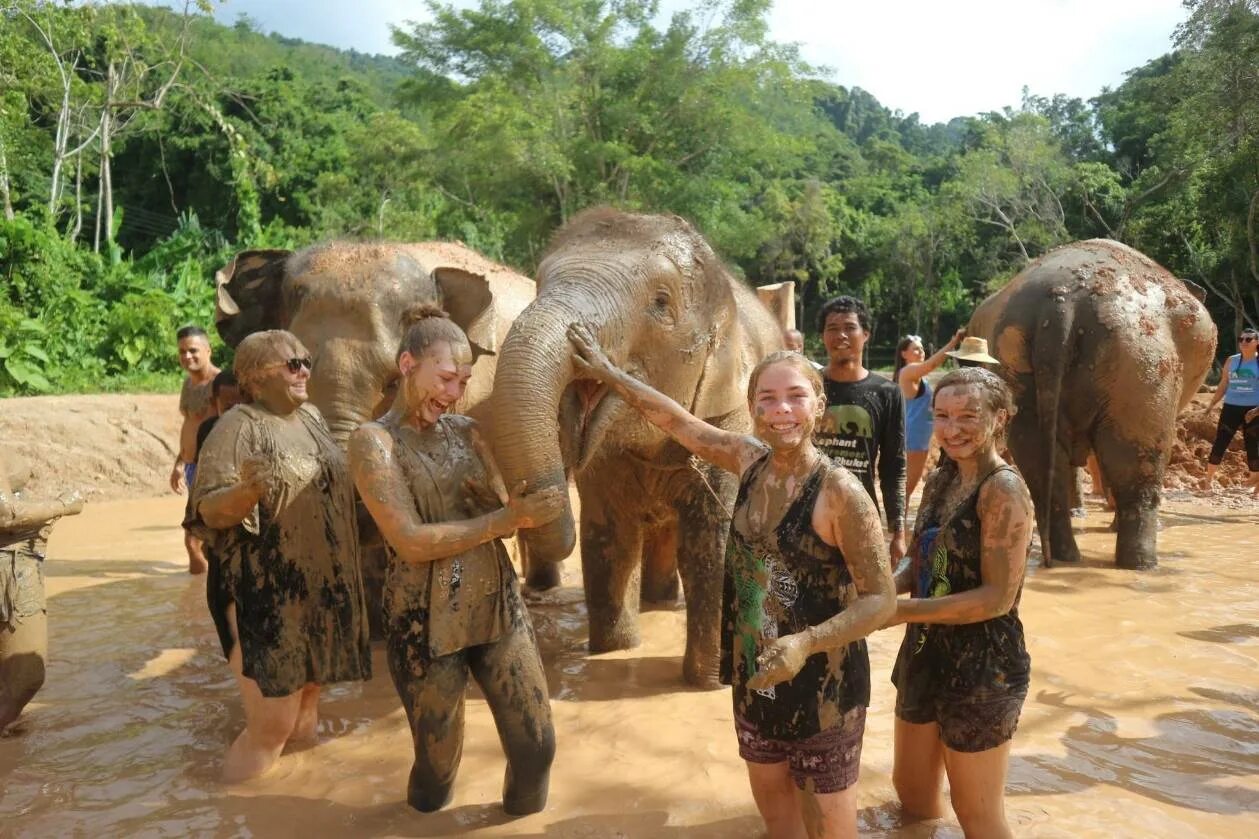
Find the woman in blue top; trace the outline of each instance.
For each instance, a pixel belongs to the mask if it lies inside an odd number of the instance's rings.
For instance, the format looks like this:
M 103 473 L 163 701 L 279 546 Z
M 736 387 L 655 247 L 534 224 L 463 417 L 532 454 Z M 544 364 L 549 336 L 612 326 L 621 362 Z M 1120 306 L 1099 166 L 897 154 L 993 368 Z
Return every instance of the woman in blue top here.
M 1223 367 L 1223 372 L 1207 412 L 1223 399 L 1223 405 L 1217 430 L 1217 435 L 1208 459 L 1207 472 L 1202 484 L 1202 489 L 1209 489 L 1224 454 L 1239 428 L 1242 429 L 1250 476 L 1256 492 L 1259 493 L 1259 442 L 1259 400 L 1259 334 L 1254 328 L 1246 328 L 1239 335 L 1239 353 L 1229 357 Z
M 903 395 L 906 415 L 906 448 L 907 466 L 905 499 L 911 498 L 923 472 L 932 436 L 931 387 L 925 377 L 943 363 L 948 352 L 955 349 L 965 334 L 965 329 L 959 329 L 947 344 L 930 357 L 926 359 L 922 338 L 916 335 L 908 335 L 898 342 L 893 379 L 899 386 Z

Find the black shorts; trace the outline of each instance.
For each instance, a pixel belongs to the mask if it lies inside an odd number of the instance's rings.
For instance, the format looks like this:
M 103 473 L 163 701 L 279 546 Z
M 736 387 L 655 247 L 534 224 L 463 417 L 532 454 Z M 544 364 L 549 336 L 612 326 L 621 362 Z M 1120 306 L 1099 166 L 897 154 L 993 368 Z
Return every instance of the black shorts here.
M 1025 688 L 988 692 L 963 696 L 923 696 L 909 701 L 904 691 L 898 691 L 895 713 L 897 718 L 911 724 L 938 723 L 940 731 L 940 738 L 946 747 L 954 751 L 971 753 L 985 751 L 1001 745 L 1011 739 L 1016 729 L 1026 694 Z
M 795 741 L 774 739 L 762 736 L 752 723 L 736 714 L 735 721 L 740 757 L 750 763 L 765 764 L 788 763 L 790 776 L 797 787 L 813 793 L 826 794 L 840 792 L 854 785 L 858 778 L 866 712 L 865 706 L 858 706 L 845 713 L 839 724 L 809 737 Z

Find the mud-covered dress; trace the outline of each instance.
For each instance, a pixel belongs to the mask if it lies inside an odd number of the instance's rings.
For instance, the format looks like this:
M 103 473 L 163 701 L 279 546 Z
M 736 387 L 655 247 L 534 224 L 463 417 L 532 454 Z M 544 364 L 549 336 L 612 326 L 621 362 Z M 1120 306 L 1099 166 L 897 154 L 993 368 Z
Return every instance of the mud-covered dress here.
M 546 797 L 547 774 L 554 751 L 554 736 L 545 675 L 514 568 L 500 539 L 492 539 L 453 557 L 427 561 L 406 560 L 389 547 L 383 599 L 389 669 L 411 725 L 416 759 L 410 776 L 408 801 L 423 812 L 440 808 L 448 799 L 462 752 L 465 689 L 470 675 L 478 682 L 489 704 L 509 762 L 505 803 L 510 811 L 529 811 Z M 427 524 L 469 520 L 497 510 L 502 506 L 468 490 L 468 483 L 489 487 L 487 469 L 471 442 L 473 421 L 461 415 L 443 415 L 433 427 L 422 431 L 386 424 L 380 425 L 394 440 L 393 450 L 420 518 Z
M 941 739 L 948 748 L 962 752 L 980 752 L 1000 745 L 1013 737 L 1029 684 L 1031 659 L 1026 651 L 1017 598 L 1009 613 L 971 624 L 908 624 L 891 679 L 897 688 L 896 716 L 912 724 L 939 723 Z M 918 548 L 913 557 L 915 583 L 912 597 L 938 597 L 974 589 L 982 585 L 981 562 L 982 524 L 978 510 L 979 491 L 990 477 L 1014 467 L 1005 464 L 990 472 L 946 518 L 939 507 L 948 484 L 956 475 L 956 466 L 938 468 L 929 478 L 915 530 Z
M 354 511 L 354 489 L 344 453 L 333 441 L 318 410 L 306 403 L 289 417 L 276 416 L 256 405 L 238 405 L 221 417 L 207 438 L 199 458 L 195 492 L 197 505 L 210 493 L 237 484 L 242 462 L 260 454 L 275 463 L 277 476 L 250 515 L 241 524 L 214 532 L 212 548 L 218 558 L 222 575 L 220 605 L 234 604 L 245 676 L 256 681 L 265 697 L 288 696 L 307 685 L 370 679 L 370 653 Z M 231 647 L 225 616 L 219 609 L 211 609 L 226 651 Z
M 823 456 L 771 533 L 756 529 L 749 520 L 748 490 L 769 463 L 768 452 L 745 471 L 738 491 L 727 552 L 721 659 L 721 681 L 732 685 L 735 722 L 742 758 L 755 763 L 788 762 L 790 773 L 798 787 L 820 793 L 840 792 L 857 781 L 866 707 L 870 696 L 870 670 L 866 642 L 860 639 L 838 649 L 812 654 L 794 678 L 762 690 L 749 689 L 747 682 L 757 671 L 756 658 L 773 640 L 822 623 L 843 611 L 859 596 L 841 550 L 824 542 L 812 526 L 812 515 L 828 470 L 836 467 Z

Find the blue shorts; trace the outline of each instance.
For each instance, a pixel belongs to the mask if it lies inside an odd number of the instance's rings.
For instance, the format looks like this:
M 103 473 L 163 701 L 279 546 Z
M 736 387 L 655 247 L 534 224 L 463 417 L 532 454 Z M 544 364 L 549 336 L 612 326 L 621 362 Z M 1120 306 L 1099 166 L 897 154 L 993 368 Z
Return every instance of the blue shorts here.
M 933 423 L 930 415 L 925 415 L 925 422 L 920 420 L 908 422 L 906 428 L 906 442 L 905 447 L 907 451 L 929 451 L 933 430 Z
M 196 471 L 196 463 L 184 463 L 183 467 L 185 482 L 187 491 L 191 493 Z

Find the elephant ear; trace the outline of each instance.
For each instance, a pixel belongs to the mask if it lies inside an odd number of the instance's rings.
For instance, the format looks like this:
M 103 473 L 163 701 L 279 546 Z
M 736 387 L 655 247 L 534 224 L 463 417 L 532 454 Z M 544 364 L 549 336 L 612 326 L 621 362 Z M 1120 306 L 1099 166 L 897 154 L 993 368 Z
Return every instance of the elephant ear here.
M 1191 295 L 1197 299 L 1201 303 L 1206 303 L 1206 289 L 1195 282 L 1182 278 L 1178 278 L 1180 282 L 1184 285 Z
M 720 307 L 712 325 L 712 330 L 703 371 L 691 411 L 697 417 L 704 419 L 719 418 L 746 406 L 746 378 L 750 370 L 745 358 L 743 328 L 736 308 L 738 296 L 731 293 Z M 746 285 L 743 289 L 749 298 L 753 295 Z
M 462 328 L 469 338 L 475 359 L 481 355 L 494 355 L 497 351 L 496 316 L 493 304 L 493 295 L 487 278 L 483 275 L 452 267 L 438 267 L 433 270 L 433 276 L 441 297 L 440 303 L 452 320 Z
M 227 345 L 234 347 L 249 334 L 263 330 L 287 327 L 287 317 L 284 311 L 282 294 L 285 263 L 292 252 L 287 250 L 267 249 L 242 251 L 215 274 L 216 292 L 216 327 L 220 336 Z

